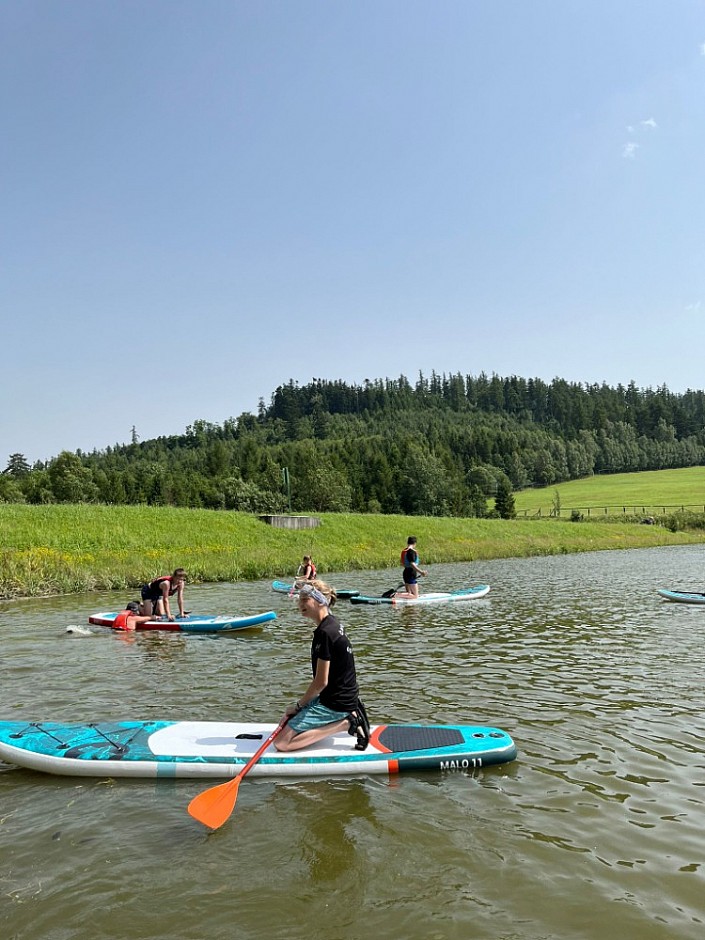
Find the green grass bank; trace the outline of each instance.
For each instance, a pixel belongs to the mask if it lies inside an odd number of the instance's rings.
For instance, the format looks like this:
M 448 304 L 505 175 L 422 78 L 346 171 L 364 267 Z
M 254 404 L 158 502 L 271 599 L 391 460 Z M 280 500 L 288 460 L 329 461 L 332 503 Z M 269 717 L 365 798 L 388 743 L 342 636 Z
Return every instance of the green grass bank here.
M 149 507 L 74 505 L 31 506 L 3 503 L 0 507 L 0 598 L 74 593 L 97 590 L 132 588 L 179 565 L 187 570 L 190 580 L 205 582 L 249 580 L 294 574 L 303 554 L 312 554 L 321 573 L 397 566 L 408 535 L 416 535 L 423 564 L 699 543 L 705 540 L 704 532 L 670 531 L 663 527 L 623 523 L 573 522 L 558 520 L 493 520 L 340 514 L 320 514 L 321 526 L 310 530 L 276 529 L 249 515 L 229 512 Z

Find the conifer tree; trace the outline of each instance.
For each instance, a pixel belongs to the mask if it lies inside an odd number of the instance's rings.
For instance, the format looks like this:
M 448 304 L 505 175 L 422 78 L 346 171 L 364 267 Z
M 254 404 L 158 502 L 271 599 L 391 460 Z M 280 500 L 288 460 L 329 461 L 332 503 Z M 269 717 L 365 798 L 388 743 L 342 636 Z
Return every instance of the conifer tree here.
M 498 482 L 495 500 L 495 508 L 501 519 L 512 519 L 516 517 L 515 499 L 509 482 L 505 477 L 501 477 Z

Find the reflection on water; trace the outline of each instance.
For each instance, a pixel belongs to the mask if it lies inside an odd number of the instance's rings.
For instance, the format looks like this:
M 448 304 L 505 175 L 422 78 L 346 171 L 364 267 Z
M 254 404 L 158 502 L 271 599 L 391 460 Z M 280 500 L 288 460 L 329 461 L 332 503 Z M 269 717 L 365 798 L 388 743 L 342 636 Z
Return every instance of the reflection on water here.
M 705 608 L 665 604 L 654 592 L 665 585 L 702 589 L 703 550 L 687 547 L 432 567 L 433 590 L 448 590 L 483 581 L 493 585 L 489 598 L 462 605 L 409 608 L 338 606 L 352 640 L 365 700 L 373 721 L 480 722 L 504 727 L 519 745 L 517 762 L 480 771 L 349 780 L 249 780 L 241 787 L 232 821 L 214 834 L 203 831 L 184 811 L 200 784 L 188 781 L 98 781 L 48 777 L 0 766 L 0 935 L 32 940 L 48 938 L 306 938 L 327 940 L 379 937 L 598 940 L 620 936 L 651 940 L 702 938 L 705 921 L 705 729 L 702 688 Z M 110 594 L 0 604 L 3 682 L 0 688 L 1 717 L 35 719 L 204 718 L 276 719 L 307 682 L 310 629 L 287 596 L 274 594 L 267 583 L 189 586 L 189 606 L 205 613 L 244 613 L 275 608 L 280 618 L 259 631 L 209 637 L 151 633 L 125 635 L 94 627 L 92 636 L 67 635 L 66 626 L 85 624 L 91 611 L 115 606 Z M 397 575 L 388 571 L 346 575 L 340 579 L 369 593 L 382 593 Z

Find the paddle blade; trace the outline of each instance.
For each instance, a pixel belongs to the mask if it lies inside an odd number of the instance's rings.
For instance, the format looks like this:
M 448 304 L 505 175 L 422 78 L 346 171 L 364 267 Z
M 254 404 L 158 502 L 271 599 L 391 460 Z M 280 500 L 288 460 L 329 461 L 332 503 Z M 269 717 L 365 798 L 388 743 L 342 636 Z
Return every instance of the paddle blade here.
M 242 773 L 232 780 L 205 790 L 192 799 L 188 806 L 188 813 L 203 825 L 215 830 L 224 824 L 232 814 L 237 798 Z
M 203 824 L 213 829 L 219 828 L 230 816 L 234 808 L 240 782 L 244 777 L 259 760 L 272 742 L 281 732 L 289 721 L 289 715 L 285 714 L 277 726 L 268 736 L 237 776 L 232 780 L 209 789 L 193 798 L 188 807 L 188 811 L 191 816 Z

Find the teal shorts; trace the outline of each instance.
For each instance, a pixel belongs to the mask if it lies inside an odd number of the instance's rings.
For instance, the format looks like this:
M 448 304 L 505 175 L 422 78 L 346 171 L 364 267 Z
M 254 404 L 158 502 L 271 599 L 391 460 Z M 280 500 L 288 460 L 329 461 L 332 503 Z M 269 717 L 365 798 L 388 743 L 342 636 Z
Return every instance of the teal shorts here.
M 300 711 L 290 718 L 288 724 L 297 734 L 329 724 L 342 721 L 348 717 L 348 713 L 331 710 L 320 703 L 318 696 L 304 706 Z

